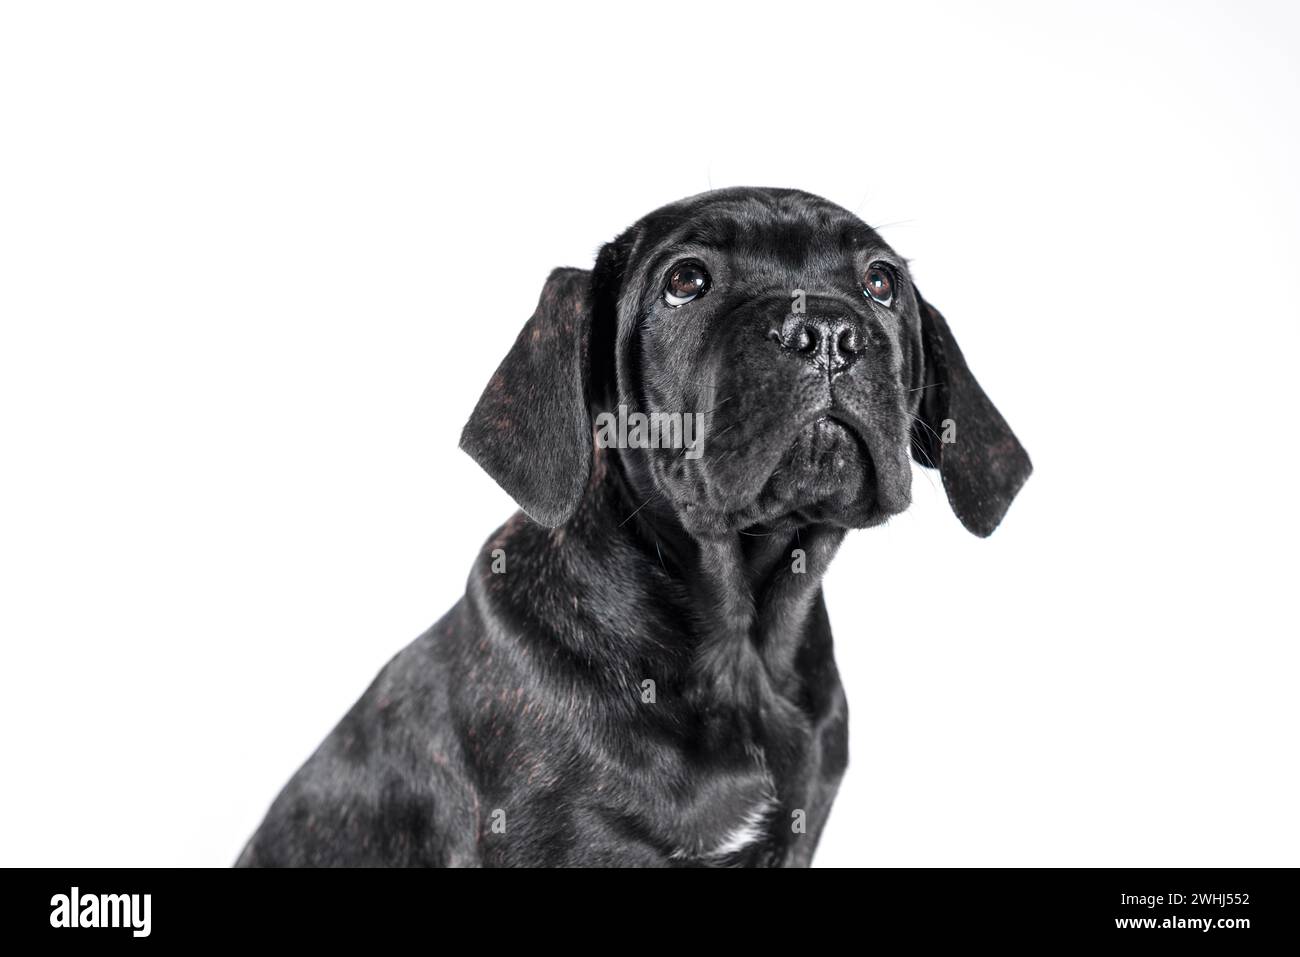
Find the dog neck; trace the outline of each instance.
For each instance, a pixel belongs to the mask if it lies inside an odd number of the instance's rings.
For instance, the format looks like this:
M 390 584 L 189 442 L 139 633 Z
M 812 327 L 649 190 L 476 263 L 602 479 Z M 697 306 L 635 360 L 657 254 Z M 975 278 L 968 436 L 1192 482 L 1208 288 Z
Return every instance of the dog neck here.
M 845 529 L 817 523 L 779 530 L 766 528 L 738 529 L 717 537 L 699 538 L 686 531 L 670 504 L 649 485 L 641 470 L 623 460 L 617 449 L 597 449 L 586 504 L 600 513 L 599 521 L 606 521 L 627 534 L 678 583 L 691 604 L 688 619 L 703 623 L 696 663 L 699 670 L 730 686 L 719 690 L 743 699 L 767 696 L 763 689 L 749 685 L 771 683 L 770 690 L 783 694 L 795 680 L 795 659 L 821 589 L 821 580 L 844 537 Z

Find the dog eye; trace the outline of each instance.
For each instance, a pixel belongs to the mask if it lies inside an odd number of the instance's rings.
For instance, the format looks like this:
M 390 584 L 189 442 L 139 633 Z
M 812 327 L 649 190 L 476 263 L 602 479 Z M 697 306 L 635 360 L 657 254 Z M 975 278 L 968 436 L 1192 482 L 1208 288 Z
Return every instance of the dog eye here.
M 703 295 L 709 284 L 709 275 L 703 266 L 696 262 L 683 262 L 674 267 L 667 280 L 664 293 L 664 299 L 667 304 L 673 307 L 681 306 Z
M 873 263 L 868 269 L 863 280 L 864 293 L 870 298 L 884 306 L 889 306 L 892 302 L 894 294 L 894 283 L 892 271 L 888 266 L 882 263 Z

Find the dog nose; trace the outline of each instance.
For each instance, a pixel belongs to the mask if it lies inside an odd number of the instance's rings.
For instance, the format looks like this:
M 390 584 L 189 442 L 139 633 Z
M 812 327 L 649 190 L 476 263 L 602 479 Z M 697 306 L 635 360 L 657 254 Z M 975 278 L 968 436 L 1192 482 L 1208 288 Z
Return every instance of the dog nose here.
M 768 336 L 787 350 L 810 358 L 817 366 L 833 376 L 847 370 L 864 351 L 865 341 L 856 323 L 844 317 L 830 317 L 792 314 L 786 317 L 780 329 L 772 329 Z

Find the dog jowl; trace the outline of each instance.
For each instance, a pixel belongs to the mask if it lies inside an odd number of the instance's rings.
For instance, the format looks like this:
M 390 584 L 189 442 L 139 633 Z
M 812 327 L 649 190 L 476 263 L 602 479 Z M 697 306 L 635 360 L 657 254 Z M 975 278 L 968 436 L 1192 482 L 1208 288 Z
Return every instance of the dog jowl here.
M 483 392 L 464 429 L 461 445 L 522 507 L 483 545 L 460 603 L 391 662 L 279 795 L 239 860 L 244 865 L 479 865 L 786 866 L 810 863 L 847 761 L 847 708 L 835 664 L 820 579 L 847 530 L 875 526 L 910 503 L 912 461 L 937 470 L 960 523 L 981 537 L 995 530 L 1031 470 L 1029 457 L 971 373 L 944 317 L 922 298 L 906 262 L 860 219 L 825 200 L 795 190 L 729 189 L 702 194 L 652 212 L 602 248 L 592 270 L 557 269 L 546 282 L 536 309 Z M 685 423 L 693 422 L 690 441 L 633 441 L 631 422 Z

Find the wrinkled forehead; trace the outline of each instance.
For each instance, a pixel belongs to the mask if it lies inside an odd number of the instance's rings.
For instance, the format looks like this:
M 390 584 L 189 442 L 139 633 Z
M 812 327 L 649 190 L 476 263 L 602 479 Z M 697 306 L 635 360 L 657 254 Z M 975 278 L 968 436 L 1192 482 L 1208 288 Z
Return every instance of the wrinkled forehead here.
M 711 251 L 755 262 L 769 262 L 790 270 L 830 260 L 843 260 L 863 248 L 886 248 L 881 238 L 868 225 L 847 210 L 819 197 L 796 191 L 766 191 L 762 193 L 718 191 L 672 204 L 646 216 L 637 226 L 639 237 L 633 257 L 639 265 L 652 267 L 655 262 L 666 257 Z

